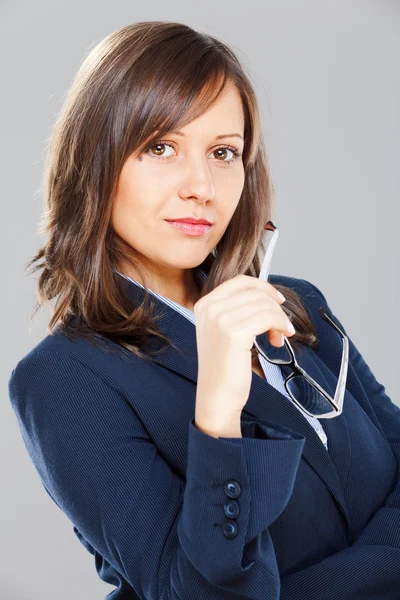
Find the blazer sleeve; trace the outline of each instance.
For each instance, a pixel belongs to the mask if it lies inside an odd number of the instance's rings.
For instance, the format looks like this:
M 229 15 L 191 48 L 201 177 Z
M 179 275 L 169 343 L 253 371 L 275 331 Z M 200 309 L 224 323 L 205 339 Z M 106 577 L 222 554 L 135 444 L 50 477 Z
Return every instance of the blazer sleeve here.
M 359 351 L 349 337 L 349 359 L 359 380 L 367 395 L 381 429 L 397 460 L 398 468 L 397 482 L 395 488 L 387 497 L 385 503 L 374 515 L 354 544 L 355 546 L 374 544 L 400 548 L 400 408 L 394 404 L 385 392 L 385 388 L 375 377 Z M 325 297 L 315 285 L 307 282 L 320 297 L 329 308 Z M 345 331 L 344 327 L 335 315 L 338 325 Z
M 198 430 L 193 419 L 188 423 L 188 450 L 185 480 L 178 476 L 160 454 L 119 383 L 78 359 L 63 353 L 48 351 L 36 351 L 22 359 L 13 370 L 9 382 L 9 396 L 27 450 L 47 492 L 89 543 L 132 587 L 140 597 L 148 600 L 227 599 L 236 598 L 279 600 L 280 581 L 274 549 L 268 528 L 284 509 L 292 492 L 305 439 L 301 434 L 284 428 L 273 429 L 259 422 L 243 423 L 243 438 L 215 438 Z M 232 502 L 232 492 L 239 510 L 234 522 L 236 529 L 228 525 L 234 520 L 224 514 L 225 505 Z M 171 444 L 180 443 L 171 437 Z

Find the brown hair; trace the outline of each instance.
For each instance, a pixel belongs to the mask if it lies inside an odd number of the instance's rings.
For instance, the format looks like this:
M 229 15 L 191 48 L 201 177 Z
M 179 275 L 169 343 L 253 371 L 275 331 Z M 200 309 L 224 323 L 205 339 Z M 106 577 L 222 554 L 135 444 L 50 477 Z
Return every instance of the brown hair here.
M 132 153 L 139 154 L 167 132 L 182 127 L 204 113 L 231 81 L 240 92 L 245 116 L 245 146 L 243 156 L 245 179 L 242 195 L 228 227 L 214 250 L 193 272 L 203 297 L 223 282 L 241 273 L 257 277 L 261 267 L 258 251 L 265 223 L 273 217 L 273 186 L 264 146 L 257 99 L 249 78 L 231 49 L 214 37 L 194 30 L 185 24 L 160 21 L 132 23 L 111 33 L 90 51 L 81 64 L 53 129 L 45 165 L 44 180 L 46 206 L 38 232 L 48 234 L 48 240 L 25 267 L 36 264 L 31 273 L 41 269 L 36 295 L 38 301 L 31 318 L 48 301 L 58 296 L 48 328 L 52 335 L 57 328 L 92 339 L 104 337 L 141 358 L 150 358 L 151 354 L 143 349 L 150 334 L 167 343 L 176 346 L 157 328 L 153 302 L 146 308 L 150 295 L 146 283 L 143 304 L 132 307 L 124 290 L 124 278 L 115 272 L 123 264 L 133 265 L 145 284 L 146 278 L 134 249 L 112 229 L 111 219 L 114 194 L 123 164 Z M 314 347 L 318 343 L 316 331 L 297 293 L 286 286 L 276 285 L 286 298 L 282 308 L 292 321 L 297 332 L 289 341 Z M 204 284 L 199 276 L 200 268 L 208 273 Z

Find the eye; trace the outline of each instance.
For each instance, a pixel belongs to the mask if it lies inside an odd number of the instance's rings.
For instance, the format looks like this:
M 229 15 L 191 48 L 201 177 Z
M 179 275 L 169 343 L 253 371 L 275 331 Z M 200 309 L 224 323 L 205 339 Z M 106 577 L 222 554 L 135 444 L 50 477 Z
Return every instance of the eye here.
M 173 145 L 169 144 L 165 142 L 159 141 L 153 143 L 146 149 L 146 153 L 150 154 L 151 157 L 163 159 L 170 158 L 171 155 L 164 156 L 165 152 L 162 148 L 162 147 L 168 146 L 173 149 Z M 155 150 L 156 154 L 152 155 L 149 151 L 153 151 L 154 148 Z M 161 153 L 157 154 L 159 152 Z
M 212 151 L 212 153 L 218 153 L 222 152 L 222 159 L 225 156 L 227 151 L 232 153 L 233 157 L 229 160 L 223 160 L 219 162 L 223 162 L 227 164 L 231 164 L 233 162 L 242 155 L 238 150 L 238 149 L 232 146 L 222 146 Z M 221 154 L 218 155 L 221 157 Z
M 218 162 L 221 162 L 225 164 L 231 164 L 238 158 L 242 155 L 236 147 L 229 145 L 224 145 L 226 146 L 221 146 L 213 150 L 210 154 L 218 153 L 221 158 L 217 158 Z M 146 148 L 145 153 L 150 155 L 150 157 L 162 160 L 166 160 L 170 159 L 174 155 L 165 155 L 165 150 L 163 150 L 163 147 L 169 147 L 173 149 L 174 145 L 165 141 L 159 140 L 161 141 L 156 141 L 151 144 Z M 234 156 L 228 160 L 223 160 L 229 152 Z M 155 152 L 153 155 L 153 151 Z

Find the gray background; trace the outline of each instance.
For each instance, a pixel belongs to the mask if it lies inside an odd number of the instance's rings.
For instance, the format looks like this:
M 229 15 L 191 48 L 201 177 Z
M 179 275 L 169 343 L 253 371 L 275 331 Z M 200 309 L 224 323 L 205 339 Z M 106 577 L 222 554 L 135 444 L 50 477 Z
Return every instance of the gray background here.
M 8 600 L 100 599 L 115 588 L 99 580 L 92 557 L 73 534 L 72 525 L 46 493 L 27 454 L 8 400 L 7 382 L 14 364 L 45 336 L 50 308 L 38 314 L 33 332 L 28 332 L 28 320 L 35 301 L 35 277 L 26 277 L 22 269 L 43 242 L 36 230 L 42 211 L 41 177 L 47 141 L 62 101 L 86 51 L 112 31 L 132 22 L 147 20 L 179 21 L 220 38 L 232 46 L 250 73 L 261 104 L 266 144 L 276 191 L 275 224 L 281 229 L 271 271 L 310 280 L 318 286 L 392 400 L 400 405 L 398 336 L 399 280 L 399 202 L 400 10 L 398 1 L 272 1 L 236 3 L 118 2 L 24 2 L 0 0 L 1 112 L 2 203 L 3 215 L 2 257 L 3 351 L 0 453 L 2 480 L 0 595 Z

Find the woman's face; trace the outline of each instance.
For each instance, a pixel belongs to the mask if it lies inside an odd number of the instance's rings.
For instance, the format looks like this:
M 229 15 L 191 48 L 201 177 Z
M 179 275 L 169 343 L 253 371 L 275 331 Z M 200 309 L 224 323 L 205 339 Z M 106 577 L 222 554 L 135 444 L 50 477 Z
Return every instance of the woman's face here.
M 144 266 L 156 277 L 184 280 L 183 271 L 200 265 L 217 244 L 224 233 L 238 204 L 244 184 L 244 169 L 241 155 L 235 159 L 234 151 L 242 155 L 244 144 L 244 115 L 240 96 L 236 88 L 230 85 L 208 111 L 181 129 L 182 135 L 172 132 L 164 136 L 160 146 L 156 144 L 138 156 L 131 155 L 125 162 L 120 175 L 112 215 L 113 228 L 127 243 L 142 255 Z M 204 236 L 190 236 L 171 226 L 165 219 L 176 219 L 186 217 L 204 218 L 214 224 Z

